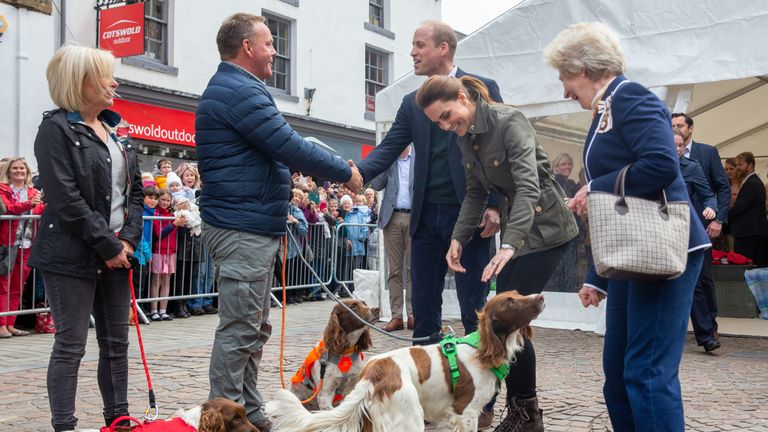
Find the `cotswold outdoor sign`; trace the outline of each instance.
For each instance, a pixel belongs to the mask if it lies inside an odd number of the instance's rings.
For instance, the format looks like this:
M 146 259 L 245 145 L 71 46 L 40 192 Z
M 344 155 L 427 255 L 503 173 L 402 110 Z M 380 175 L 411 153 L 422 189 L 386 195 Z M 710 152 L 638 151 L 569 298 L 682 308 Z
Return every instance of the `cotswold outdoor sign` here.
M 131 137 L 153 141 L 191 146 L 195 146 L 195 130 L 194 126 L 195 112 L 182 111 L 119 99 L 115 99 L 113 108 L 129 124 Z
M 115 57 L 125 57 L 144 54 L 144 3 L 138 3 L 129 5 L 99 10 L 99 47 L 112 52 Z

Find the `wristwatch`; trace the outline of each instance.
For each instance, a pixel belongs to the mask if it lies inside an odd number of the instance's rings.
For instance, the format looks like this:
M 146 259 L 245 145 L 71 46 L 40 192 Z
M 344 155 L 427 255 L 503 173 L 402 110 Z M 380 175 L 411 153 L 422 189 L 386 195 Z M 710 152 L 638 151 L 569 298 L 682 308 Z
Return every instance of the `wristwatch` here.
M 515 251 L 515 247 L 509 244 L 501 244 L 500 249 L 506 250 L 510 250 Z

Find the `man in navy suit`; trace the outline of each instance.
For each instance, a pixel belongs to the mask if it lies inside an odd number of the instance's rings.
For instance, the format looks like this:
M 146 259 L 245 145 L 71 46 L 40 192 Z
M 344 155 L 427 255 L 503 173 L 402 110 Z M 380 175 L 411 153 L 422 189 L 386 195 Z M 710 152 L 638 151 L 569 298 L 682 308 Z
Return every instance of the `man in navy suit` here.
M 456 135 L 442 130 L 430 121 L 415 103 L 415 91 L 405 96 L 392 126 L 384 139 L 358 166 L 366 182 L 371 180 L 389 168 L 412 141 L 415 151 L 414 188 L 410 215 L 412 296 L 412 306 L 414 317 L 413 337 L 433 336 L 431 342 L 437 341 L 441 327 L 442 295 L 447 267 L 445 257 L 449 247 L 451 234 L 465 193 L 465 177 Z M 465 332 L 470 333 L 477 329 L 476 311 L 483 307 L 488 291 L 487 285 L 481 282 L 481 274 L 490 259 L 491 237 L 499 230 L 499 216 L 497 207 L 489 205 L 478 230 L 462 256 L 462 264 L 468 272 L 456 275 L 457 294 Z M 455 33 L 451 27 L 440 21 L 427 21 L 416 30 L 413 37 L 411 54 L 416 75 L 443 75 L 462 76 L 468 74 L 452 64 L 457 42 Z M 493 80 L 475 76 L 486 84 L 493 99 L 501 102 L 498 86 Z
M 672 113 L 672 126 L 680 131 L 684 139 L 683 156 L 699 163 L 708 181 L 710 189 L 715 193 L 717 201 L 716 217 L 711 222 L 702 217 L 703 204 L 691 197 L 691 201 L 708 233 L 710 239 L 721 235 L 722 225 L 728 221 L 728 209 L 731 191 L 729 181 L 726 175 L 717 149 L 713 146 L 696 142 L 692 139 L 694 123 L 691 117 L 683 113 Z M 717 326 L 717 303 L 711 261 L 711 249 L 708 249 L 702 265 L 702 269 L 695 288 L 691 316 L 695 337 L 699 346 L 703 346 L 706 352 L 710 352 L 721 347 L 720 343 L 716 338 Z

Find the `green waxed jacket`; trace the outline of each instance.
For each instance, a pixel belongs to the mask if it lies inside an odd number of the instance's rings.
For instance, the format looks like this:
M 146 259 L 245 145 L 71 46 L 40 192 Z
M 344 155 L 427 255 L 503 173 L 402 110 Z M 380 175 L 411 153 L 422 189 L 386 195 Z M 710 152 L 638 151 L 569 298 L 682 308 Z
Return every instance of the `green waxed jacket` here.
M 532 127 L 523 114 L 514 107 L 501 104 L 489 105 L 480 99 L 476 106 L 474 132 L 467 134 L 458 141 L 462 154 L 462 163 L 466 174 L 467 190 L 452 236 L 464 245 L 470 240 L 483 215 L 490 192 L 498 193 L 502 232 L 501 243 L 512 245 L 515 249 L 515 256 L 546 250 L 560 245 L 574 238 L 578 233 L 575 218 L 566 205 L 564 192 L 549 174 L 549 162 L 547 156 L 537 141 Z

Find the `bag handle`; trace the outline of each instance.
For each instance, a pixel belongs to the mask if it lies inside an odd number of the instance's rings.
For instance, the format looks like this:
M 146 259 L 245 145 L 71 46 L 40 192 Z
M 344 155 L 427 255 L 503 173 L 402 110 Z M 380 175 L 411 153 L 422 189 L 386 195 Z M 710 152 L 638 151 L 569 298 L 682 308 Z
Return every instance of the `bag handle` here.
M 614 186 L 614 194 L 619 196 L 614 205 L 615 210 L 621 215 L 625 215 L 629 210 L 625 197 L 625 188 L 626 174 L 632 165 L 631 163 L 622 168 L 617 177 Z M 668 204 L 665 191 L 663 188 L 661 194 L 661 200 L 659 204 L 658 212 L 663 220 L 669 220 L 669 213 Z

